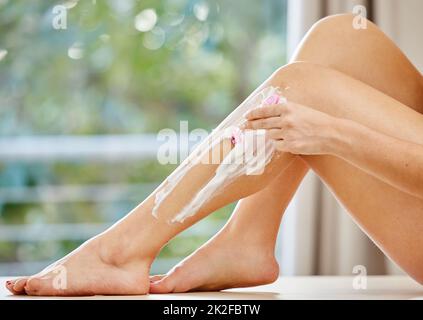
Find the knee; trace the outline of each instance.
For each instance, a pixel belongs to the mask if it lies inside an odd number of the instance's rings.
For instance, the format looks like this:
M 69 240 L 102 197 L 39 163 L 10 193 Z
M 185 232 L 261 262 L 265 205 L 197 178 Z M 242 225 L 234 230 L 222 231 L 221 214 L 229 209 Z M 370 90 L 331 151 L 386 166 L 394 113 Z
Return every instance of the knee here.
M 294 62 L 275 71 L 269 85 L 279 88 L 286 99 L 335 116 L 342 116 L 344 108 L 338 102 L 339 99 L 343 99 L 348 93 L 355 83 L 348 77 L 344 74 L 329 67 L 319 64 L 307 62 Z
M 358 30 L 354 28 L 354 21 L 356 17 L 352 14 L 339 14 L 337 15 L 332 15 L 321 19 L 314 24 L 310 30 L 311 33 L 329 35 L 329 40 L 331 35 L 337 34 L 341 34 L 345 35 L 353 31 Z
M 329 68 L 319 64 L 308 62 L 298 61 L 300 62 L 294 62 L 279 68 L 273 74 L 270 79 L 270 84 L 280 88 L 287 94 L 294 94 L 295 92 L 304 94 L 304 89 L 309 85 L 319 86 L 329 77 L 332 70 Z M 289 90 L 285 91 L 283 90 L 289 88 Z
M 295 79 L 304 78 L 306 74 L 309 74 L 315 71 L 319 66 L 316 64 L 309 62 L 300 61 L 296 61 L 288 64 L 279 68 L 275 71 L 271 77 L 271 81 L 275 83 L 279 83 L 281 87 L 282 86 L 290 86 Z
M 317 41 L 320 47 L 325 46 L 328 48 L 332 48 L 332 44 L 336 44 L 338 46 L 350 46 L 352 42 L 356 45 L 364 41 L 366 43 L 372 40 L 372 35 L 379 32 L 376 26 L 368 20 L 366 20 L 366 29 L 356 28 L 358 16 L 351 14 L 340 14 L 325 17 L 315 23 L 311 28 L 307 36 L 307 40 L 312 42 Z
M 329 28 L 340 27 L 342 28 L 346 26 L 351 27 L 352 25 L 353 19 L 356 17 L 352 14 L 348 13 L 344 14 L 339 14 L 327 16 L 319 20 L 313 25 L 312 29 L 324 29 Z

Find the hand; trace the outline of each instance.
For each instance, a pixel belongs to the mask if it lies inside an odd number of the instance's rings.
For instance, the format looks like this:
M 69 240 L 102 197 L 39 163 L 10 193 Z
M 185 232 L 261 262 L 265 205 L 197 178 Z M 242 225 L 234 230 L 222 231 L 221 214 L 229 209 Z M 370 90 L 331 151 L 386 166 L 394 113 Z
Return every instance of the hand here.
M 241 128 L 254 130 L 265 129 L 268 138 L 274 140 L 275 146 L 278 151 L 288 152 L 294 154 L 308 155 L 319 154 L 329 154 L 332 150 L 332 143 L 336 140 L 337 134 L 335 127 L 335 123 L 342 120 L 302 105 L 291 102 L 284 104 L 280 104 L 267 106 L 254 109 L 244 114 L 247 121 Z

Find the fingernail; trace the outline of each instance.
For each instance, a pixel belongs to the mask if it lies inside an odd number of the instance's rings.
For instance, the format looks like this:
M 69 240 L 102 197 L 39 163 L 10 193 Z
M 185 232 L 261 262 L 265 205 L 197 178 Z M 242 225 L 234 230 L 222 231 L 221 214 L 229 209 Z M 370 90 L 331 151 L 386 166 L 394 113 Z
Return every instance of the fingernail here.
M 278 104 L 280 100 L 280 96 L 275 94 L 271 96 L 266 99 L 265 104 L 266 105 L 273 105 Z

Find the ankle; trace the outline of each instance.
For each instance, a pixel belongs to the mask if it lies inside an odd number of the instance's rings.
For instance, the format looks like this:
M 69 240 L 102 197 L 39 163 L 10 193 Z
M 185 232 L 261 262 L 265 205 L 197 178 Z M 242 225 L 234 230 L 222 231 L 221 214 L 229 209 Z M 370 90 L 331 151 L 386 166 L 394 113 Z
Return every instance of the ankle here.
M 257 228 L 250 230 L 245 229 L 231 223 L 228 223 L 222 232 L 229 243 L 237 244 L 243 248 L 247 247 L 253 250 L 256 249 L 261 253 L 266 256 L 274 256 L 275 247 L 275 243 L 276 239 L 268 234 Z
M 114 232 L 109 231 L 101 234 L 94 239 L 93 240 L 93 244 L 98 253 L 99 257 L 104 263 L 117 266 L 122 266 L 137 261 L 143 261 L 146 263 L 151 264 L 154 259 L 155 255 L 151 250 L 143 250 L 137 243 L 136 239 L 131 240 L 128 236 L 113 234 Z
M 170 239 L 168 236 L 168 225 L 161 222 L 151 215 L 152 199 L 147 199 L 143 204 L 136 208 L 123 219 L 97 237 L 102 258 L 112 264 L 119 265 L 123 265 L 138 260 L 144 260 L 151 263 L 163 247 Z

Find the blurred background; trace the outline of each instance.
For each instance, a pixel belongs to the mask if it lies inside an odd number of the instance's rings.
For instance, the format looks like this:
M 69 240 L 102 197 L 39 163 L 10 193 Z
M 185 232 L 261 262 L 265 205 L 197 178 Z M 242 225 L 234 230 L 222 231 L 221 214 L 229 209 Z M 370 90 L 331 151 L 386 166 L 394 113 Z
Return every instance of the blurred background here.
M 286 2 L 278 0 L 262 1 L 247 0 L 227 1 L 203 0 L 106 0 L 50 1 L 0 0 L 0 275 L 17 275 L 37 272 L 49 263 L 61 257 L 123 216 L 150 193 L 175 167 L 159 165 L 156 158 L 157 132 L 164 128 L 179 130 L 179 120 L 189 121 L 189 129 L 202 128 L 210 131 L 262 81 L 278 67 L 286 63 Z M 153 267 L 153 272 L 165 272 L 209 238 L 223 225 L 233 206 L 228 206 L 176 238 L 162 252 Z M 67 15 L 66 21 L 59 19 L 62 7 L 56 5 L 65 6 Z
M 189 131 L 198 128 L 211 130 L 278 67 L 285 64 L 307 30 L 319 19 L 331 14 L 351 12 L 358 6 L 364 7 L 366 15 L 386 32 L 419 69 L 423 71 L 423 46 L 421 40 L 423 0 L 176 0 L 72 0 L 52 1 L 0 0 L 0 275 L 18 275 L 34 273 L 67 253 L 123 216 L 150 193 L 176 167 L 160 165 L 155 157 L 159 143 L 155 135 L 165 127 L 179 131 L 180 121 L 189 121 Z M 351 275 L 355 265 L 363 265 L 369 274 L 393 274 L 401 272 L 365 235 L 314 174 L 310 173 L 306 177 L 284 216 L 277 249 L 282 275 Z M 232 209 L 231 205 L 218 211 L 177 237 L 166 246 L 153 266 L 153 273 L 163 273 L 207 240 L 224 224 Z M 67 28 L 60 28 L 65 20 L 57 18 L 65 8 Z

